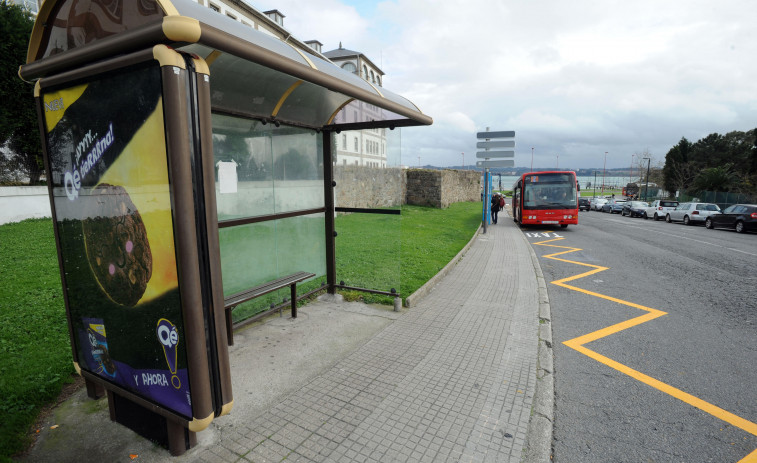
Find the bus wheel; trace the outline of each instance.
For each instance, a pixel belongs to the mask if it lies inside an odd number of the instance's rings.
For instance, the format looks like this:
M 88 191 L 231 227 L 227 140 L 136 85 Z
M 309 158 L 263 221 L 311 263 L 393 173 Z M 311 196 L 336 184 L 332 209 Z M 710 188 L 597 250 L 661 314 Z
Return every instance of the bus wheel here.
M 561 226 L 560 224 L 561 228 L 567 228 L 568 226 L 568 224 L 561 224 Z

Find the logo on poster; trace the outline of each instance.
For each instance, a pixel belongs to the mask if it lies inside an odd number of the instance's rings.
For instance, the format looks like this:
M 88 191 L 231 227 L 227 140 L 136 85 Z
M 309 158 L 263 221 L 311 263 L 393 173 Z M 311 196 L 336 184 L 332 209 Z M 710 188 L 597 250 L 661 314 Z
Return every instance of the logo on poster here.
M 45 108 L 45 112 L 51 112 L 65 109 L 64 103 L 63 102 L 63 98 L 61 97 L 62 98 L 55 99 L 49 102 L 45 102 L 44 104 Z
M 177 374 L 177 358 L 178 354 L 177 350 L 178 338 L 178 333 L 175 325 L 168 320 L 163 318 L 158 321 L 157 328 L 157 336 L 160 343 L 162 344 L 168 367 L 171 373 L 171 383 L 175 389 L 179 389 L 181 386 L 181 382 Z
M 113 124 L 111 122 L 107 133 L 95 143 L 91 150 L 79 165 L 80 152 L 82 145 L 87 139 L 86 137 L 93 138 L 90 131 L 77 149 L 77 162 L 78 166 L 71 171 L 65 173 L 64 178 L 64 188 L 67 196 L 72 201 L 78 197 L 81 186 L 81 182 L 95 165 L 98 163 L 105 152 L 114 143 L 114 135 Z

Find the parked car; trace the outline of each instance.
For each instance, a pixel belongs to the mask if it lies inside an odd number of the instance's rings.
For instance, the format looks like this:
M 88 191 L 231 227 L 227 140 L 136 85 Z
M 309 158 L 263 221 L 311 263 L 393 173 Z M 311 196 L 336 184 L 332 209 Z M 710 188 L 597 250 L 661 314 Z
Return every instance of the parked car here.
M 686 225 L 691 225 L 697 222 L 705 223 L 706 218 L 715 214 L 720 214 L 720 209 L 716 204 L 708 203 L 691 202 L 689 203 L 680 203 L 674 210 L 666 212 L 666 220 L 668 223 L 676 221 L 681 221 Z
M 646 210 L 643 216 L 646 219 L 652 218 L 656 221 L 665 219 L 668 212 L 675 209 L 679 204 L 679 202 L 674 200 L 654 200 Z
M 578 203 L 578 207 L 579 211 L 584 210 L 588 211 L 591 209 L 590 204 L 590 202 L 588 198 L 579 198 Z
M 624 203 L 625 205 L 626 200 L 622 199 L 611 199 L 601 207 L 603 212 L 617 213 L 621 213 Z
M 631 217 L 642 217 L 648 207 L 649 207 L 648 203 L 641 201 L 627 201 L 623 206 L 621 213 L 622 216 L 628 215 Z
M 609 201 L 605 198 L 598 197 L 594 198 L 590 201 L 591 209 L 596 211 L 600 211 L 602 210 L 602 206 Z
M 750 230 L 757 231 L 757 205 L 743 204 L 737 204 L 728 207 L 720 214 L 708 216 L 705 221 L 705 225 L 707 229 L 718 228 L 732 228 L 739 233 Z

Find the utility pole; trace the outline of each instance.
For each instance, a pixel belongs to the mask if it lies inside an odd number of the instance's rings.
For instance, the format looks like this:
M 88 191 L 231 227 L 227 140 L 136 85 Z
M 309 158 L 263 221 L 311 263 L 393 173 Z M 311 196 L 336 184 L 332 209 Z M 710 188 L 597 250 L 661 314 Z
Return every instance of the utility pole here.
M 642 158 L 648 160 L 648 166 L 646 179 L 645 194 L 645 201 L 647 201 L 648 195 L 647 197 L 648 191 L 648 183 L 650 167 L 651 158 Z

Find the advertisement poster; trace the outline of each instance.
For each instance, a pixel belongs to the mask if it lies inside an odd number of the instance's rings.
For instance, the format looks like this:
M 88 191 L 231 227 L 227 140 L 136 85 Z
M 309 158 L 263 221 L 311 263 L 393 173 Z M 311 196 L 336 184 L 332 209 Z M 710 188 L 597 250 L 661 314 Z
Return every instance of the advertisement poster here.
M 174 239 L 159 67 L 152 64 L 101 76 L 92 81 L 43 93 L 48 155 L 52 173 L 54 204 L 69 306 L 80 367 L 155 403 L 191 419 L 192 413 Z

